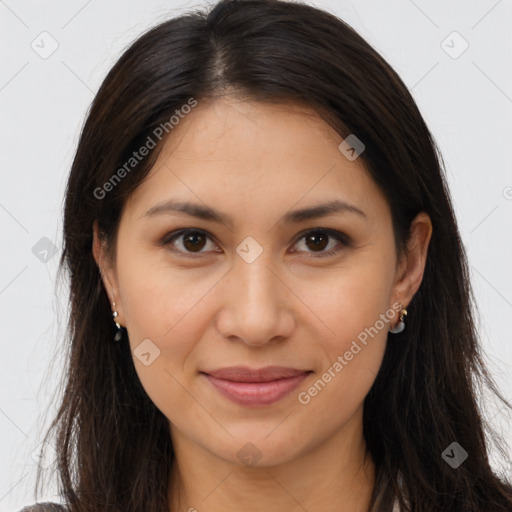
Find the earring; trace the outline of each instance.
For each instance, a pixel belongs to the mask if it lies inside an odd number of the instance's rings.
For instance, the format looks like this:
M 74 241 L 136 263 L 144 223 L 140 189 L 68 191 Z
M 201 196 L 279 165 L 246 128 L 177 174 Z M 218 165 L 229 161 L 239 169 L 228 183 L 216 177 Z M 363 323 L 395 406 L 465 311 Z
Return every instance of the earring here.
M 114 337 L 114 341 L 119 341 L 122 337 L 122 328 L 120 324 L 115 320 L 118 315 L 118 311 L 117 313 L 116 308 L 115 302 L 112 303 L 114 310 L 112 314 L 116 328 L 116 333 Z
M 399 323 L 394 327 L 390 328 L 389 332 L 393 334 L 397 334 L 402 332 L 403 330 L 404 332 L 405 326 L 404 317 L 407 316 L 407 310 L 404 308 L 402 308 L 400 314 Z

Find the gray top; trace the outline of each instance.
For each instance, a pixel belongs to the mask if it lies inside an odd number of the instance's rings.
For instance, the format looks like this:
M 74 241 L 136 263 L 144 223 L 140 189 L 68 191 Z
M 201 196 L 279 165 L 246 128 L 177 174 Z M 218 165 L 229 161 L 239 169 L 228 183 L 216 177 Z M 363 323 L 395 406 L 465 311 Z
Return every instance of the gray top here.
M 47 502 L 45 503 L 39 503 L 26 507 L 18 512 L 67 512 L 67 509 L 63 506 L 59 504 Z M 394 505 L 393 512 L 398 511 L 398 501 L 396 501 Z
M 46 503 L 38 503 L 25 507 L 18 512 L 65 512 L 68 510 L 63 506 L 56 503 L 44 502 Z

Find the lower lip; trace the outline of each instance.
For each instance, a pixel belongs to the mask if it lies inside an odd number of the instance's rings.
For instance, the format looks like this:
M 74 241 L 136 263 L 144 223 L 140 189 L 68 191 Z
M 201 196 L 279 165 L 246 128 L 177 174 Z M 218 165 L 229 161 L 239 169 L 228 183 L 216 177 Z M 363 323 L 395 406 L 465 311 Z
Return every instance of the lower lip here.
M 289 394 L 311 373 L 307 372 L 296 376 L 267 382 L 235 382 L 214 377 L 208 374 L 203 374 L 222 395 L 234 402 L 241 405 L 250 406 L 263 406 L 271 404 L 283 398 Z

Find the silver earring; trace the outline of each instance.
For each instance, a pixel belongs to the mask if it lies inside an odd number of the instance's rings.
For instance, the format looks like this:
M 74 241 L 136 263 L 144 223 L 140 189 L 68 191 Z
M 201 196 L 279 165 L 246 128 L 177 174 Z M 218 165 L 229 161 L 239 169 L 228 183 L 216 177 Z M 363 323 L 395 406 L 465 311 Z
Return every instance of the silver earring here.
M 405 328 L 405 326 L 404 317 L 407 316 L 407 311 L 405 308 L 401 308 L 400 316 L 398 324 L 394 327 L 390 328 L 389 332 L 393 334 L 397 334 L 403 332 Z
M 117 313 L 116 308 L 115 302 L 112 303 L 114 310 L 112 314 L 116 328 L 116 333 L 114 337 L 114 341 L 119 341 L 122 337 L 122 328 L 120 324 L 115 320 L 118 315 L 118 311 Z

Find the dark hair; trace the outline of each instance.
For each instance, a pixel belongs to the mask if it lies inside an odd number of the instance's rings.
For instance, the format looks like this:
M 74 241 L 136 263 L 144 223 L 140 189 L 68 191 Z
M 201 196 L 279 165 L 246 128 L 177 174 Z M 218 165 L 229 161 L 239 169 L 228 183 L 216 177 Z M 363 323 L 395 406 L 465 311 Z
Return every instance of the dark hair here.
M 440 153 L 409 91 L 387 62 L 347 24 L 326 12 L 304 4 L 270 0 L 222 0 L 206 12 L 197 11 L 165 21 L 138 38 L 113 67 L 95 97 L 82 132 L 67 185 L 64 213 L 64 247 L 59 268 L 70 277 L 69 357 L 63 400 L 45 438 L 55 431 L 59 489 L 71 512 L 86 511 L 152 512 L 168 510 L 170 471 L 174 456 L 167 419 L 151 401 L 138 379 L 126 337 L 119 343 L 112 342 L 115 333 L 109 300 L 92 253 L 92 222 L 96 221 L 114 259 L 116 234 L 124 202 L 150 171 L 166 137 L 156 140 L 155 148 L 112 186 L 111 178 L 161 126 L 168 126 L 170 117 L 192 98 L 199 102 L 228 94 L 250 100 L 279 103 L 290 102 L 311 107 L 343 137 L 353 134 L 366 145 L 361 160 L 390 203 L 398 255 L 404 254 L 411 220 L 422 210 L 431 217 L 433 229 L 423 281 L 408 308 L 407 329 L 387 345 L 382 366 L 364 403 L 363 434 L 377 469 L 370 511 L 388 512 L 397 498 L 402 510 L 424 511 L 512 511 L 512 487 L 494 473 L 488 461 L 489 439 L 498 440 L 477 406 L 477 395 L 484 385 L 508 407 L 483 363 L 472 310 L 474 304 L 467 263 L 446 184 Z M 455 440 L 470 454 L 456 471 L 443 460 L 441 453 Z

